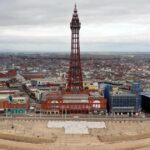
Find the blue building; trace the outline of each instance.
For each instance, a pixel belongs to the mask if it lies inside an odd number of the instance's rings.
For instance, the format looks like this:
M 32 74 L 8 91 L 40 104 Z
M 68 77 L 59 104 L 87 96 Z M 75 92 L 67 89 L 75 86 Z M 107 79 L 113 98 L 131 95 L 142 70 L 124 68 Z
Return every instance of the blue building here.
M 111 94 L 112 86 L 108 84 L 105 85 L 104 90 L 104 96 L 107 100 L 107 109 L 109 113 L 118 114 L 123 114 L 121 113 L 127 114 L 131 114 L 140 113 L 141 111 L 141 96 L 140 94 L 142 90 L 141 91 L 141 87 L 140 82 L 136 82 L 134 83 L 133 83 L 131 87 L 131 91 L 128 92 L 130 93 L 122 94 L 113 95 Z
M 104 87 L 104 97 L 107 101 L 107 112 L 110 113 L 111 105 L 111 96 L 110 91 L 112 90 L 112 86 L 109 84 L 105 84 Z
M 137 113 L 141 112 L 141 96 L 140 96 L 136 94 L 126 94 L 122 95 L 112 95 L 111 98 L 111 112 L 114 113 Z

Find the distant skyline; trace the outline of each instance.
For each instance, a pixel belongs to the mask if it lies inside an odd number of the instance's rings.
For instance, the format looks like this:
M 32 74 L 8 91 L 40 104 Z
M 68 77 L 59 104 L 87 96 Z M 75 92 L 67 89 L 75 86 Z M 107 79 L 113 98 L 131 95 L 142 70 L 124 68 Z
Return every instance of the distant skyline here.
M 7 51 L 7 52 L 15 50 L 20 52 L 24 51 L 29 52 L 45 52 L 62 52 L 64 51 L 70 53 L 70 42 L 71 38 L 70 23 L 72 17 L 75 1 L 75 0 L 30 0 L 0 0 L 0 52 Z M 107 0 L 103 1 L 97 0 L 76 0 L 77 7 L 80 20 L 81 24 L 80 37 L 81 47 L 81 51 L 86 52 L 96 51 L 101 52 L 105 51 L 132 52 L 143 52 L 141 51 L 148 52 L 150 51 L 150 0 Z

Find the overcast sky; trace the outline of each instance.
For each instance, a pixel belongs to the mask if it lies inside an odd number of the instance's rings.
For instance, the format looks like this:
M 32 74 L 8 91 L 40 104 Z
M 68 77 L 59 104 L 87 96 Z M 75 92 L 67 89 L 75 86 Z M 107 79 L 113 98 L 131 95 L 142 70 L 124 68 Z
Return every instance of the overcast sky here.
M 44 51 L 48 52 L 55 51 L 65 51 L 70 52 L 70 37 L 71 39 L 70 23 L 74 7 L 75 0 L 0 0 L 0 51 L 8 50 L 27 51 Z M 81 47 L 81 51 L 124 51 L 150 51 L 150 0 L 76 0 L 77 6 L 78 11 L 81 23 L 80 37 Z

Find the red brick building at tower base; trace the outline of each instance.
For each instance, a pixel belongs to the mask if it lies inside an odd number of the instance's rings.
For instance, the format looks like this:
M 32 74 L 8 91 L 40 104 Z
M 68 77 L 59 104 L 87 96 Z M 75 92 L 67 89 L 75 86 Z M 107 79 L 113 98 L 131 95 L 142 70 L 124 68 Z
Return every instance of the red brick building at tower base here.
M 50 94 L 49 96 L 48 94 L 46 100 L 42 102 L 41 107 L 43 112 L 49 114 L 53 114 L 53 113 L 57 114 L 64 113 L 85 113 L 83 114 L 90 113 L 100 113 L 105 114 L 106 112 L 106 99 L 102 97 L 96 97 L 92 96 L 89 94 L 65 94 L 61 95 L 55 94 Z

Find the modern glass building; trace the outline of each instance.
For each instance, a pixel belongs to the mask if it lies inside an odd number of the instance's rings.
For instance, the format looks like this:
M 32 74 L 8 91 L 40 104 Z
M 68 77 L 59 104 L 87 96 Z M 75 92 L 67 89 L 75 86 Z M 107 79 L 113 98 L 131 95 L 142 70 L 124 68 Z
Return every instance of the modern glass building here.
M 129 94 L 125 95 L 112 95 L 111 98 L 111 112 L 114 113 L 137 113 L 141 111 L 141 97 L 139 95 L 133 94 Z

